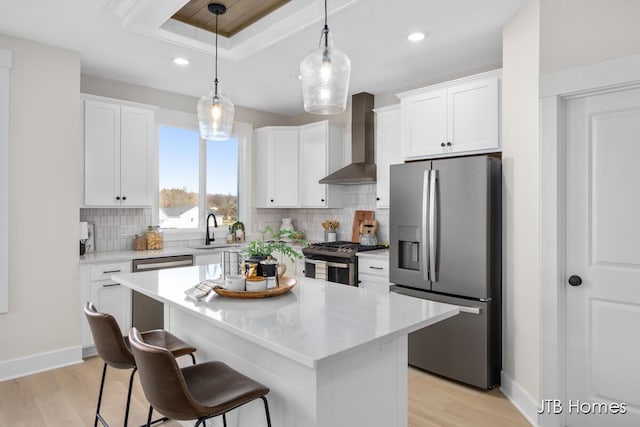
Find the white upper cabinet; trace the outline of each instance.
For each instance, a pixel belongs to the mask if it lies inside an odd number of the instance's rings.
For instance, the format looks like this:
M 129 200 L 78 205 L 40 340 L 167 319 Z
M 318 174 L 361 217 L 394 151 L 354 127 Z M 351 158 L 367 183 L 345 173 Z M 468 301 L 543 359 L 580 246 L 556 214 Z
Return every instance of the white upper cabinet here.
M 154 110 L 150 108 L 142 108 L 94 99 L 84 99 L 84 206 L 150 206 L 152 198 L 150 183 L 150 157 L 155 133 Z
M 499 118 L 500 114 L 499 95 L 500 71 L 493 71 L 429 87 L 398 94 L 401 101 L 402 137 L 405 159 L 412 159 L 449 155 L 460 153 L 487 152 L 497 151 L 500 147 L 499 136 Z
M 298 160 L 299 152 L 298 129 L 290 127 L 267 127 L 258 129 L 255 133 L 255 190 L 254 201 L 255 207 L 265 208 L 270 207 L 296 207 L 298 203 Z
M 376 146 L 375 150 L 376 156 L 377 177 L 376 194 L 376 208 L 389 208 L 390 174 L 390 165 L 403 163 L 404 159 L 401 138 L 401 120 L 400 105 L 393 105 L 393 106 L 378 108 L 373 111 L 376 113 Z
M 318 181 L 342 166 L 343 157 L 342 130 L 324 121 L 302 126 L 268 127 L 255 130 L 255 183 L 254 206 L 259 208 L 328 207 L 339 207 L 342 201 L 341 189 L 331 185 L 319 184 Z
M 342 167 L 344 151 L 342 133 L 342 128 L 331 124 L 327 121 L 322 121 L 300 127 L 300 172 L 299 207 L 321 208 L 342 206 L 342 187 L 334 185 L 320 184 L 319 180 Z

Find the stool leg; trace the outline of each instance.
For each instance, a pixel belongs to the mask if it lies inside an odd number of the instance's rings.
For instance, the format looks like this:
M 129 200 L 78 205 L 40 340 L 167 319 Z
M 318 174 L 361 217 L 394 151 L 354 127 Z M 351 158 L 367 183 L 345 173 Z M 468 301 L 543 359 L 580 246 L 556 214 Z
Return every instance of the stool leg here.
M 194 366 L 196 364 L 196 360 L 194 354 L 192 353 L 190 353 L 190 355 Z
M 223 413 L 223 426 L 226 427 L 227 427 L 226 417 L 226 413 Z
M 94 423 L 94 427 L 97 427 L 98 421 L 100 420 L 102 424 L 106 426 L 107 425 L 102 418 L 100 414 L 101 401 L 102 399 L 103 391 L 106 375 L 107 368 L 107 364 L 105 363 L 104 363 L 99 393 L 97 405 L 95 418 Z
M 123 426 L 126 427 L 128 426 L 128 421 L 130 406 L 131 397 L 132 391 L 132 387 L 135 374 L 137 370 L 137 366 L 136 368 L 133 368 L 130 378 L 125 412 L 124 422 Z
M 153 408 L 150 404 L 148 415 L 146 426 L 146 427 L 150 427 L 151 426 L 151 422 L 153 410 Z
M 266 397 L 262 396 L 261 399 L 262 399 L 264 403 L 266 416 L 267 422 L 267 426 L 270 427 L 271 427 L 271 423 L 269 411 L 268 404 Z

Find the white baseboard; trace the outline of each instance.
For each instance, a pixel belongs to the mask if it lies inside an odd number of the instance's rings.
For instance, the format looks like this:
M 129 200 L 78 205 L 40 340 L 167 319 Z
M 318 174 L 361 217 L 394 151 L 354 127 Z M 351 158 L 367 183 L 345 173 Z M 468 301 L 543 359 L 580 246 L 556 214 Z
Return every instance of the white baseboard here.
M 501 371 L 501 383 L 500 390 L 533 426 L 537 427 L 541 425 L 538 419 L 538 408 L 537 403 L 520 385 L 515 382 L 503 371 Z
M 81 346 L 78 346 L 29 356 L 22 358 L 0 362 L 0 381 L 4 381 L 54 369 L 75 364 L 82 362 L 82 350 Z

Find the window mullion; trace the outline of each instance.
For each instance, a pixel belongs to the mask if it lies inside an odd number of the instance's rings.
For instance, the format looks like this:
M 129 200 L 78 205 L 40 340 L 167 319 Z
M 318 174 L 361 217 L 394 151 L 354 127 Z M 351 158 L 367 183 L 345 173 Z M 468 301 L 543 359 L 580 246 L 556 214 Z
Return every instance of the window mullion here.
M 207 140 L 200 138 L 199 167 L 199 201 L 200 223 L 201 224 L 200 228 L 206 230 L 206 219 L 208 210 L 207 203 L 207 193 L 206 182 L 207 170 L 206 166 L 207 152 Z

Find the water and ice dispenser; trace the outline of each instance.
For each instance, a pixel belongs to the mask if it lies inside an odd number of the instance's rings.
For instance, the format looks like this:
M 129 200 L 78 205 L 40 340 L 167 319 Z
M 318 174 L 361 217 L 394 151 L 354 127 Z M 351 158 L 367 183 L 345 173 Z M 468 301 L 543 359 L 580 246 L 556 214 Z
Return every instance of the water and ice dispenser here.
M 420 227 L 412 226 L 398 226 L 398 268 L 419 271 L 422 246 L 421 244 Z

